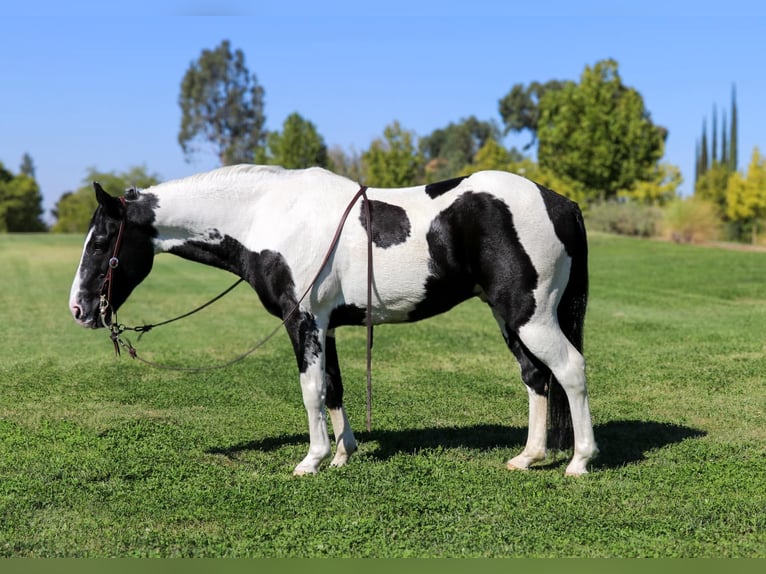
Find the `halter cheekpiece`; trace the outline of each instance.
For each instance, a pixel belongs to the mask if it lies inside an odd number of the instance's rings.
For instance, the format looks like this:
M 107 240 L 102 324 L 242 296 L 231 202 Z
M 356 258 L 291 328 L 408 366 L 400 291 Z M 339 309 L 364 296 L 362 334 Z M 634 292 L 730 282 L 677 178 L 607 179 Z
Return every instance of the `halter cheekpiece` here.
M 115 314 L 111 304 L 112 297 L 113 275 L 114 270 L 119 266 L 119 255 L 124 235 L 127 219 L 126 201 L 124 197 L 120 197 L 119 199 L 123 207 L 123 215 L 119 227 L 117 237 L 111 257 L 108 262 L 108 266 L 100 292 L 99 313 L 100 319 L 104 327 L 110 329 L 112 341 L 114 345 L 116 354 L 119 354 L 119 348 L 118 339 L 120 332 L 119 326 L 113 319 Z M 111 313 L 112 316 L 107 324 L 107 313 Z

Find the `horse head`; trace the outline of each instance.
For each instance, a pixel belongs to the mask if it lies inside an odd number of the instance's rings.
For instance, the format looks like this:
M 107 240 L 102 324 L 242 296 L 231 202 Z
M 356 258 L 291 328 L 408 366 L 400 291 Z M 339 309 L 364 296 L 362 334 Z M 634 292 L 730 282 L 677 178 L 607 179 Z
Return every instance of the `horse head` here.
M 157 233 L 152 224 L 154 220 L 152 194 L 141 194 L 131 187 L 122 198 L 110 196 L 97 182 L 93 183 L 98 204 L 90 223 L 81 258 L 70 292 L 69 307 L 75 320 L 83 327 L 97 328 L 111 324 L 113 314 L 125 302 L 132 291 L 151 271 L 154 255 L 153 239 Z

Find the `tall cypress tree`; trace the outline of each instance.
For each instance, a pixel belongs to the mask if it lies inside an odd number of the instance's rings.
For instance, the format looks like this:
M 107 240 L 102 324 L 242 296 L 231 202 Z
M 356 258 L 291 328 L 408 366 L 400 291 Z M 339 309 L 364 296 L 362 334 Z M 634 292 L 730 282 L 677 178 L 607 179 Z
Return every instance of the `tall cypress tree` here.
M 717 113 L 716 106 L 714 103 L 713 107 L 712 124 L 711 136 L 712 140 L 711 151 L 711 160 L 710 165 L 711 167 L 716 163 L 717 159 Z
M 738 136 L 737 117 L 736 90 L 736 85 L 732 85 L 731 117 L 731 122 L 729 144 L 729 161 L 730 171 L 733 172 L 737 171 L 738 167 L 738 149 L 737 140 Z
M 703 124 L 700 155 L 699 168 L 699 175 L 701 176 L 705 174 L 709 168 L 708 147 L 706 124 L 706 119 L 703 119 Z
M 725 111 L 722 114 L 721 141 L 721 164 L 727 167 L 727 171 L 730 167 L 728 159 L 729 150 L 727 140 L 727 133 L 726 116 Z
M 699 139 L 695 143 L 695 185 L 701 174 L 700 171 L 701 156 Z

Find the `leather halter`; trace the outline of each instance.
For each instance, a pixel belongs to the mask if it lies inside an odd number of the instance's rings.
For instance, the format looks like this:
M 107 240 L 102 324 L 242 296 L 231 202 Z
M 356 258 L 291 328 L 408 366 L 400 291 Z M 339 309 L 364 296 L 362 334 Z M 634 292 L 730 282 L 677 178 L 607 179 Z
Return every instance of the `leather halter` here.
M 127 219 L 126 201 L 124 197 L 118 197 L 123 207 L 123 216 L 120 222 L 117 237 L 111 257 L 108 262 L 108 268 L 101 288 L 100 295 L 99 312 L 102 323 L 105 327 L 111 327 L 111 319 L 109 324 L 106 323 L 106 313 L 111 310 L 112 288 L 114 271 L 119 265 L 119 254 L 123 240 Z M 117 349 L 116 342 L 114 347 Z

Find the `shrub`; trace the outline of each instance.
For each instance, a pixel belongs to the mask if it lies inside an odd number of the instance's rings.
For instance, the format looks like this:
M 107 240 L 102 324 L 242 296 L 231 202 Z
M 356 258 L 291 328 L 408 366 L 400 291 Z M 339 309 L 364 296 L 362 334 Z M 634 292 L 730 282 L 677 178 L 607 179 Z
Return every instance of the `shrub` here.
M 634 202 L 620 202 L 610 201 L 592 205 L 585 214 L 587 225 L 590 230 L 640 237 L 649 237 L 657 234 L 657 228 L 662 216 L 661 210 L 657 207 L 644 205 Z
M 668 204 L 664 209 L 664 215 L 662 221 L 662 234 L 665 238 L 670 239 L 678 243 L 697 243 L 717 239 L 719 235 L 722 223 L 717 207 L 710 201 L 693 197 L 686 199 L 678 199 Z

